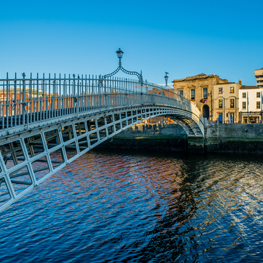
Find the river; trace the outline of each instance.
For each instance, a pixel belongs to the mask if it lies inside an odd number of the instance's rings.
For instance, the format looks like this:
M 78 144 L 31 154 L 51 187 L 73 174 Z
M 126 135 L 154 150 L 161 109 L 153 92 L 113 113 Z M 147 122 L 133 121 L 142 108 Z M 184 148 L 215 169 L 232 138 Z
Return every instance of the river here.
M 263 165 L 262 156 L 230 155 L 194 156 L 179 156 L 172 154 L 156 154 L 96 151 L 84 155 L 47 180 L 9 208 L 0 214 L 0 262 L 109 262 L 262 262 L 263 258 Z

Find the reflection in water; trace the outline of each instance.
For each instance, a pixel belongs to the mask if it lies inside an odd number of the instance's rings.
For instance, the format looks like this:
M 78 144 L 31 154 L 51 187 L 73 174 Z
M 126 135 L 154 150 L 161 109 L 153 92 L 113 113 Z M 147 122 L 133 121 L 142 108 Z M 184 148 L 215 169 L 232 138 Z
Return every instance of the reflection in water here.
M 186 158 L 155 155 L 132 155 L 125 153 L 93 152 L 83 156 L 55 175 L 0 215 L 0 262 L 9 262 L 128 262 L 260 262 L 263 257 L 262 208 L 262 169 L 263 163 L 260 158 L 238 157 L 239 158 L 217 156 L 211 157 L 190 157 Z

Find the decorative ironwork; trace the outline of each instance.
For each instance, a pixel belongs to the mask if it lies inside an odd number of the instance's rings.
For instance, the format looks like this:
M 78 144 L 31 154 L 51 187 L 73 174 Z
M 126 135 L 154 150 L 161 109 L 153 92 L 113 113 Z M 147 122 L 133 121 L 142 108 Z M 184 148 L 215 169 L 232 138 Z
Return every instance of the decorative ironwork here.
M 101 80 L 112 77 L 113 76 L 119 72 L 120 71 L 124 72 L 125 74 L 132 75 L 136 75 L 138 78 L 141 85 L 143 85 L 143 83 L 142 70 L 141 73 L 135 71 L 131 71 L 127 70 L 126 69 L 122 67 L 122 63 L 121 60 L 124 52 L 119 48 L 120 49 L 116 51 L 117 55 L 119 59 L 119 65 L 117 69 L 116 69 L 112 72 L 108 74 L 106 74 L 101 77 L 103 79 Z

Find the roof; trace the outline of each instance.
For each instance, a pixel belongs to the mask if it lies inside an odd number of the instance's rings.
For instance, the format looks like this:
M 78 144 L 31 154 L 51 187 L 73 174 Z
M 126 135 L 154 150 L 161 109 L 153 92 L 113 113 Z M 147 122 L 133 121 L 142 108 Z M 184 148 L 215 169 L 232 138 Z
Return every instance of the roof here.
M 256 86 L 241 86 L 240 89 L 258 89 L 258 87 Z
M 239 84 L 235 82 L 228 82 L 226 83 L 219 83 L 214 85 L 224 85 L 235 84 Z
M 176 79 L 171 82 L 175 82 L 188 81 L 190 81 L 198 79 L 215 78 L 217 78 L 218 77 L 220 79 L 218 75 L 214 74 L 207 75 L 203 73 L 201 73 L 194 76 L 190 76 L 185 78 L 180 79 Z M 228 80 L 222 79 L 220 80 L 225 81 L 223 80 L 227 81 Z

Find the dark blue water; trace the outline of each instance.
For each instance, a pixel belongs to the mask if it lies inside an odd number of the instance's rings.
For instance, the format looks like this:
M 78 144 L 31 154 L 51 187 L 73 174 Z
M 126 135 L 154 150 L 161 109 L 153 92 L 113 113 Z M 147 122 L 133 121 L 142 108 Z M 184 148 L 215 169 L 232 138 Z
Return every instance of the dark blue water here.
M 232 156 L 188 157 L 189 158 L 171 156 L 100 152 L 92 152 L 83 156 L 46 181 L 8 209 L 0 214 L 0 262 L 148 262 L 263 262 L 263 176 L 263 161 L 262 157 Z

